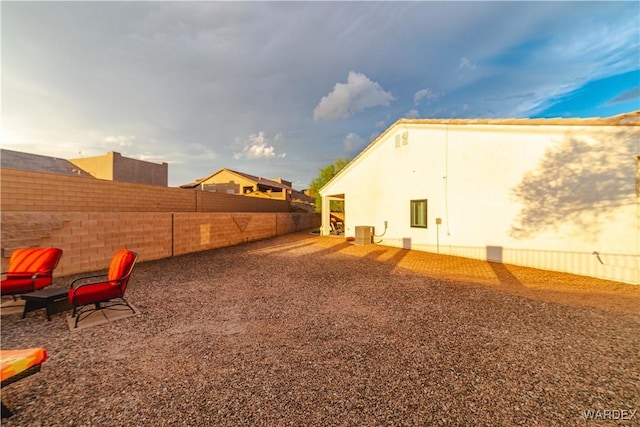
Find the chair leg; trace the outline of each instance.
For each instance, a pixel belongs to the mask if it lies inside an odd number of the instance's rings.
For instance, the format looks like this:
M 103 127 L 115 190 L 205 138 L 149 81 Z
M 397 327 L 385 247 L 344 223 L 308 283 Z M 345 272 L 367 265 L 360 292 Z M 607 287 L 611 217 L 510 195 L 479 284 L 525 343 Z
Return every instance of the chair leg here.
M 93 303 L 95 308 L 93 309 L 83 311 L 77 309 L 80 307 L 86 307 L 84 306 L 74 306 L 72 317 L 75 317 L 75 323 L 74 328 L 77 328 L 79 321 L 83 314 L 90 314 L 97 311 L 105 309 L 109 309 L 115 306 L 120 306 L 125 305 L 132 313 L 136 313 L 135 309 L 128 303 L 124 297 L 118 297 L 114 299 L 118 299 L 122 301 L 122 303 L 119 303 L 110 305 L 108 304 L 111 300 L 97 302 Z M 103 306 L 101 305 L 103 302 L 108 305 Z M 86 305 L 90 306 L 91 304 Z
M 5 404 L 0 402 L 1 404 L 1 418 L 8 418 L 12 416 L 14 414 L 4 405 Z
M 135 310 L 134 309 L 128 302 L 129 301 L 126 301 L 124 297 L 119 298 L 124 302 L 127 307 L 135 314 Z

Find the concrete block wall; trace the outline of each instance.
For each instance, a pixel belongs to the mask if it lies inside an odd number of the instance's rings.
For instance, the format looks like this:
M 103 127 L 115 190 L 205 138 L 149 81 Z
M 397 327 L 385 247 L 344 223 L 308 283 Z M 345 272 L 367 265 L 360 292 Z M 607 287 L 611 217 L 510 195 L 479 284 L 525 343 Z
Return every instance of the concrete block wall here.
M 233 194 L 202 191 L 196 189 L 190 190 L 181 189 L 183 191 L 194 192 L 196 207 L 195 211 L 200 212 L 249 212 L 253 211 L 264 212 L 289 212 L 291 209 L 289 202 L 285 200 L 264 199 Z
M 139 262 L 148 261 L 200 251 L 230 246 L 277 236 L 320 226 L 320 214 L 247 212 L 237 213 L 187 213 L 135 212 L 3 212 L 1 216 L 2 222 L 2 271 L 6 271 L 9 256 L 14 249 L 22 247 L 39 247 L 51 246 L 63 249 L 64 254 L 54 276 L 63 276 L 106 269 L 115 251 L 124 247 L 139 253 Z
M 276 236 L 275 222 L 276 213 L 208 213 L 204 214 L 194 213 L 176 213 L 174 217 L 174 256 L 182 254 L 234 245 Z
M 282 205 L 272 205 L 274 201 L 223 194 L 197 192 L 181 189 L 159 189 L 168 191 L 153 192 L 154 186 L 121 183 L 47 174 L 20 173 L 0 168 L 2 201 L 0 246 L 2 271 L 6 271 L 11 253 L 15 248 L 53 246 L 63 248 L 64 254 L 53 277 L 57 277 L 106 269 L 113 255 L 118 249 L 125 247 L 138 252 L 140 262 L 254 241 L 320 226 L 320 214 L 314 214 L 268 211 Z M 222 212 L 196 212 L 196 198 L 213 196 L 216 202 L 206 205 L 211 209 L 218 207 Z M 167 197 L 175 195 L 177 200 L 164 200 L 144 195 L 147 191 Z M 159 209 L 169 207 L 181 207 L 186 210 L 164 211 Z M 122 203 L 104 204 L 105 199 L 109 201 L 116 200 Z M 224 210 L 234 208 L 246 210 L 236 212 Z M 80 203 L 83 197 L 90 199 L 87 203 Z M 26 179 L 21 186 L 15 181 Z M 242 199 L 238 205 L 233 198 Z M 247 201 L 256 202 L 252 207 Z
M 307 214 L 309 213 L 295 213 L 291 214 L 277 214 L 276 230 L 278 235 L 285 234 L 321 226 L 315 220 L 319 221 L 320 215 L 319 213 Z
M 2 271 L 6 271 L 11 253 L 15 248 L 46 246 L 58 247 L 64 250 L 62 259 L 55 272 L 56 276 L 66 275 L 99 270 L 107 267 L 113 255 L 118 249 L 126 247 L 139 253 L 141 260 L 152 260 L 171 256 L 171 213 L 109 212 L 3 212 L 1 216 L 2 220 Z
M 0 200 L 2 211 L 61 211 L 108 212 L 124 211 L 147 212 L 238 212 L 247 211 L 270 212 L 287 212 L 291 210 L 287 201 L 243 197 L 245 196 L 142 184 L 119 182 L 90 178 L 0 168 L 0 181 L 1 185 Z
M 0 199 L 2 211 L 65 211 L 103 212 L 128 211 L 146 212 L 153 211 L 195 211 L 194 195 L 181 189 L 141 184 L 125 183 L 89 178 L 15 170 L 3 168 L 0 170 L 1 186 Z

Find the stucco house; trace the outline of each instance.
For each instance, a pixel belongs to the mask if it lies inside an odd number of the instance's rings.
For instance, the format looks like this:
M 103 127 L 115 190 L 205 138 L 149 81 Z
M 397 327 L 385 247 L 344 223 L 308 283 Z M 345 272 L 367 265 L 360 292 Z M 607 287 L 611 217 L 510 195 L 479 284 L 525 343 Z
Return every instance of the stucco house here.
M 202 191 L 222 192 L 230 194 L 237 194 L 247 196 L 289 201 L 294 206 L 298 207 L 302 210 L 314 212 L 315 200 L 303 191 L 298 191 L 292 188 L 292 183 L 281 178 L 271 179 L 260 177 L 226 168 L 223 168 L 213 173 L 190 183 L 179 186 L 186 189 L 198 189 Z
M 117 152 L 110 151 L 103 155 L 69 159 L 70 162 L 86 171 L 96 178 L 101 179 L 124 182 L 154 185 L 168 187 L 168 164 L 164 162 L 160 164 L 126 157 Z
M 555 119 L 400 119 L 386 130 L 320 190 L 322 201 L 322 235 L 331 235 L 329 200 L 344 200 L 344 234 L 362 244 L 379 244 L 578 274 L 640 285 L 640 111 L 606 118 Z

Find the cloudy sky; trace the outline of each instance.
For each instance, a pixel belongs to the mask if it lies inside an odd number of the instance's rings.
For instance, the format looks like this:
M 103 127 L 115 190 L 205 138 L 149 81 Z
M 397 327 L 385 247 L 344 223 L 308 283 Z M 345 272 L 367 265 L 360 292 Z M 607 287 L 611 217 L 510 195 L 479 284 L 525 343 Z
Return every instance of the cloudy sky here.
M 2 148 L 66 158 L 100 155 L 112 151 L 143 160 L 169 163 L 169 186 L 187 183 L 225 167 L 264 177 L 289 179 L 297 189 L 306 188 L 319 169 L 338 158 L 352 157 L 399 118 L 568 117 L 607 116 L 640 109 L 640 2 L 371 2 L 1 2 Z

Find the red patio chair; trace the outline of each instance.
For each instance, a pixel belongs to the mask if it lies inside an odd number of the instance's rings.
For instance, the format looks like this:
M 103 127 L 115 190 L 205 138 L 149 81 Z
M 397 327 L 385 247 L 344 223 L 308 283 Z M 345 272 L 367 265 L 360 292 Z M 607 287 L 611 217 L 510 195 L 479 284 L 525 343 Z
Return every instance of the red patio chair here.
M 10 257 L 8 271 L 1 274 L 5 277 L 0 283 L 0 295 L 14 295 L 27 293 L 42 289 L 52 284 L 52 280 L 53 272 L 57 266 L 63 253 L 62 249 L 52 248 L 26 248 L 14 250 Z
M 75 328 L 83 314 L 88 315 L 95 311 L 116 306 L 125 306 L 135 313 L 135 311 L 125 299 L 124 294 L 137 258 L 137 253 L 122 248 L 113 257 L 107 274 L 102 274 L 79 277 L 71 282 L 68 297 L 69 302 L 73 307 L 72 317 L 75 317 Z M 110 303 L 103 307 L 101 303 Z

